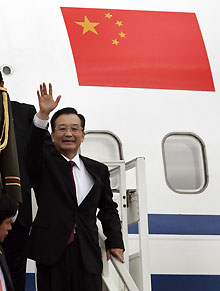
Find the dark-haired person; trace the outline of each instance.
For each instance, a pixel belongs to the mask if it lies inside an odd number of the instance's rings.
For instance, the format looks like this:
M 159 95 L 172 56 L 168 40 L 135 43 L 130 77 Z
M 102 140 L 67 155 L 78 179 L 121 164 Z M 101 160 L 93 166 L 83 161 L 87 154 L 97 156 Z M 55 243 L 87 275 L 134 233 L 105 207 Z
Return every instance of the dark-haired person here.
M 54 110 L 58 104 L 61 96 L 54 101 L 52 94 L 52 87 L 49 83 L 49 94 L 44 83 L 38 92 L 40 110 L 34 118 L 34 124 L 28 145 L 27 154 L 27 163 L 30 177 L 34 188 L 38 206 L 38 211 L 32 227 L 29 250 L 29 258 L 36 261 L 37 269 L 37 283 L 39 291 L 102 291 L 101 273 L 102 269 L 101 253 L 98 241 L 98 230 L 96 224 L 96 215 L 101 222 L 106 239 L 107 259 L 112 254 L 124 263 L 123 254 L 124 247 L 121 230 L 121 226 L 116 204 L 112 199 L 108 168 L 103 164 L 78 154 L 79 147 L 84 138 L 85 118 L 73 108 L 64 108 L 56 112 L 51 119 L 52 137 L 55 146 L 49 149 L 44 146 L 45 135 L 50 112 Z M 73 168 L 69 165 L 74 162 Z
M 11 118 L 14 127 L 15 137 L 15 142 L 17 146 L 16 155 L 18 155 L 18 162 L 19 166 L 21 187 L 20 187 L 22 198 L 22 204 L 20 204 L 18 216 L 12 230 L 5 240 L 3 245 L 5 252 L 6 258 L 11 275 L 13 283 L 15 287 L 15 291 L 25 291 L 25 280 L 27 256 L 26 249 L 27 251 L 27 242 L 32 221 L 31 189 L 30 181 L 29 180 L 24 161 L 24 154 L 28 133 L 30 130 L 36 110 L 33 105 L 22 103 L 15 101 L 11 101 L 10 103 L 13 120 Z M 1 87 L 4 87 L 4 80 L 0 71 L 0 83 Z M 8 158 L 6 162 L 7 167 L 11 167 L 11 163 Z M 12 154 L 10 159 L 14 160 Z M 0 165 L 1 163 L 1 155 L 0 157 Z M 9 176 L 16 176 L 15 175 L 6 175 Z
M 12 220 L 16 213 L 17 209 L 17 205 L 14 200 L 10 199 L 7 195 L 0 195 L 0 242 L 1 244 L 2 243 L 8 234 L 8 233 L 12 228 L 11 224 Z M 1 245 L 0 243 L 0 291 L 14 291 L 14 289 L 9 270 L 6 261 L 3 249 Z

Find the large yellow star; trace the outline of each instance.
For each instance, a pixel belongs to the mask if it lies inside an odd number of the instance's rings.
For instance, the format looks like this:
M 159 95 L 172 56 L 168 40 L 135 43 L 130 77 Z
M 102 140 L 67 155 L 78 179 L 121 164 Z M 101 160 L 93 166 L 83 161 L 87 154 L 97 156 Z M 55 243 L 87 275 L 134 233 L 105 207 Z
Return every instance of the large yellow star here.
M 98 25 L 100 23 L 90 22 L 86 16 L 84 18 L 84 22 L 74 22 L 77 24 L 83 27 L 83 34 L 87 33 L 89 31 L 94 32 L 92 33 L 98 34 L 98 33 L 95 29 L 94 27 Z

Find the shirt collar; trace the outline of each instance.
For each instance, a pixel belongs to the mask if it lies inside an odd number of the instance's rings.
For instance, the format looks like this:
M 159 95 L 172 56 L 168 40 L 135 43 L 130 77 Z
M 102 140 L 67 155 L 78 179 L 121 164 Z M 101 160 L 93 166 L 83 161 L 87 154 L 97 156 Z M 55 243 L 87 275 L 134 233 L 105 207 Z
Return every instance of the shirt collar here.
M 80 164 L 81 164 L 79 155 L 77 152 L 77 154 L 72 160 L 79 169 L 80 169 Z M 62 154 L 61 154 L 66 160 L 66 161 L 70 162 L 68 161 L 72 161 L 66 157 Z

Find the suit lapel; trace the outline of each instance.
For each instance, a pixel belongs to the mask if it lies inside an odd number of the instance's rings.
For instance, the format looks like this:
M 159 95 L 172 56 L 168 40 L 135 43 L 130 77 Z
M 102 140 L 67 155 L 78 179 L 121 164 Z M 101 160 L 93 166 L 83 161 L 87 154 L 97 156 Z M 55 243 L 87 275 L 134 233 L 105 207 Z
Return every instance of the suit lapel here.
M 83 162 L 86 168 L 89 173 L 93 178 L 96 183 L 102 183 L 101 179 L 100 178 L 100 172 L 96 169 L 98 168 L 94 167 L 94 162 L 91 160 L 87 158 L 80 155 L 80 158 Z
M 74 188 L 72 179 L 70 166 L 69 164 L 61 154 L 55 149 L 54 149 L 52 153 L 53 156 L 55 160 L 55 162 L 57 169 L 58 177 L 63 185 L 64 188 L 67 188 L 68 192 L 71 195 L 66 195 L 70 203 L 74 202 L 77 206 L 77 202 L 75 188 Z
M 91 160 L 80 155 L 80 158 L 83 162 L 87 170 L 92 177 L 94 181 L 94 185 L 93 186 L 89 192 L 80 205 L 80 206 L 84 204 L 88 200 L 89 200 L 92 195 L 94 198 L 98 196 L 99 195 L 97 195 L 104 185 L 101 179 L 100 178 L 100 174 L 96 167 L 94 167 L 94 162 Z

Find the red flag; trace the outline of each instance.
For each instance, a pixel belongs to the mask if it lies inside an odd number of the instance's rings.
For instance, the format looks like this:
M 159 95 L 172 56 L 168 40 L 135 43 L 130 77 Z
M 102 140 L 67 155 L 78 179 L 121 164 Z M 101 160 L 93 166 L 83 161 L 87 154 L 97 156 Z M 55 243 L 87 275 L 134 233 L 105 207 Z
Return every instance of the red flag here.
M 208 58 L 196 15 L 192 13 L 120 10 L 61 7 L 66 26 L 75 62 L 79 85 L 90 86 L 98 86 L 121 87 L 144 88 L 171 89 L 184 90 L 215 91 Z

